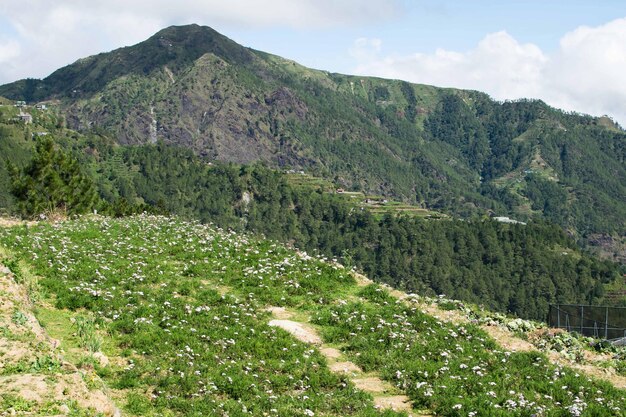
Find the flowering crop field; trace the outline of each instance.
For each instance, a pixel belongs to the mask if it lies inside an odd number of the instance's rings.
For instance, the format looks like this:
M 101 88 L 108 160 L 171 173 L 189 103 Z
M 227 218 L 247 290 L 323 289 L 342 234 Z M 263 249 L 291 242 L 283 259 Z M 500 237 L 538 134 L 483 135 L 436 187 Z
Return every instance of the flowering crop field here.
M 337 346 L 365 371 L 375 371 L 409 396 L 416 410 L 426 409 L 441 416 L 624 416 L 626 393 L 610 385 L 553 365 L 542 354 L 506 352 L 476 326 L 444 324 L 423 313 L 409 303 L 395 299 L 377 285 L 359 287 L 351 273 L 324 260 L 300 254 L 269 241 L 177 219 L 144 215 L 122 219 L 87 217 L 72 221 L 0 230 L 0 244 L 11 251 L 15 257 L 28 262 L 39 276 L 42 298 L 57 310 L 92 318 L 104 340 L 102 350 L 112 359 L 109 366 L 95 366 L 105 384 L 118 393 L 126 414 L 147 416 L 403 416 L 407 414 L 375 409 L 371 396 L 357 389 L 346 376 L 330 372 L 325 357 L 313 346 L 300 342 L 284 330 L 269 326 L 268 306 L 283 306 L 309 316 L 325 341 Z

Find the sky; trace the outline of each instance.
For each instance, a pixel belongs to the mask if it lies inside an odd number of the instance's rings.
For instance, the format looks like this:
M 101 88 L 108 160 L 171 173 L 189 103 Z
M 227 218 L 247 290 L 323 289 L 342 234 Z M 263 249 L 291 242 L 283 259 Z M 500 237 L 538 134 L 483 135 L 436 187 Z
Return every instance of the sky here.
M 626 5 L 624 0 L 581 1 L 577 0 L 225 0 L 0 0 L 0 84 L 27 77 L 43 78 L 55 70 L 80 58 L 142 41 L 164 27 L 192 23 L 209 26 L 245 46 L 279 55 L 310 67 L 335 72 L 399 79 L 419 83 L 484 91 L 497 100 L 528 98 L 541 99 L 558 108 L 600 116 L 606 114 L 626 127 Z

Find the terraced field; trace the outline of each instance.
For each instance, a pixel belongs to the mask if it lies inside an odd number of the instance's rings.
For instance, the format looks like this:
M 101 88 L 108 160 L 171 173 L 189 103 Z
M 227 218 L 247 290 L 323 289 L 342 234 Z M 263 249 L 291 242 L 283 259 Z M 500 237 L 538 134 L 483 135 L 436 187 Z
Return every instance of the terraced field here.
M 117 404 L 123 416 L 401 416 L 414 415 L 471 416 L 616 416 L 625 415 L 626 393 L 609 383 L 560 365 L 536 350 L 516 351 L 502 348 L 480 325 L 471 321 L 445 321 L 429 315 L 419 303 L 393 296 L 386 288 L 357 279 L 355 274 L 330 261 L 299 253 L 272 242 L 172 218 L 141 216 L 122 219 L 91 217 L 57 223 L 0 228 L 1 262 L 11 270 L 0 281 L 28 287 L 32 305 L 15 305 L 0 324 L 0 336 L 7 341 L 12 319 L 31 310 L 44 326 L 43 330 L 53 341 L 54 357 L 80 375 L 93 375 L 87 388 L 100 391 Z M 45 415 L 42 403 L 33 398 L 16 409 L 22 393 L 20 386 L 8 384 L 0 394 L 0 414 Z M 115 415 L 116 408 L 99 410 L 59 397 L 53 405 L 61 415 Z M 1 377 L 18 377 L 32 373 L 33 365 L 49 351 L 34 353 L 19 367 L 0 368 Z
M 348 191 L 340 188 L 328 180 L 302 173 L 292 173 L 287 173 L 287 178 L 290 185 L 311 189 L 318 189 L 325 193 L 332 193 L 361 209 L 367 208 L 372 213 L 381 217 L 386 214 L 398 215 L 399 214 L 406 214 L 418 217 L 433 218 L 445 218 L 449 217 L 445 214 L 414 205 L 392 200 L 379 195 L 368 195 L 360 191 Z

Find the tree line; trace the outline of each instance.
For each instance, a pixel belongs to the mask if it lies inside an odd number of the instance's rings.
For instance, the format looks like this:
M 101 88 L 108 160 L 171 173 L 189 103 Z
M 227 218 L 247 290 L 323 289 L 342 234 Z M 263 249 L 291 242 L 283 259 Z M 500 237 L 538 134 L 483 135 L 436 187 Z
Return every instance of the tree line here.
M 282 173 L 260 165 L 208 164 L 186 149 L 161 144 L 129 147 L 99 145 L 98 160 L 88 158 L 81 162 L 65 151 L 55 148 L 51 140 L 45 139 L 38 144 L 32 162 L 22 169 L 13 168 L 13 190 L 23 214 L 32 214 L 40 208 L 49 208 L 51 200 L 39 201 L 43 196 L 54 195 L 70 214 L 98 209 L 116 215 L 148 210 L 173 213 L 237 230 L 263 234 L 269 238 L 292 244 L 304 250 L 339 259 L 348 266 L 355 266 L 373 278 L 410 292 L 451 297 L 481 304 L 490 309 L 513 313 L 523 318 L 546 319 L 549 303 L 598 303 L 602 301 L 604 285 L 620 276 L 619 267 L 612 263 L 598 260 L 579 251 L 574 242 L 556 225 L 539 221 L 522 224 L 504 224 L 480 217 L 469 220 L 430 220 L 407 215 L 376 215 L 338 196 L 310 186 L 292 186 Z M 50 176 L 51 163 L 60 171 L 50 180 L 40 181 Z M 551 205 L 548 194 L 536 199 Z M 541 196 L 542 189 L 539 183 L 533 190 Z

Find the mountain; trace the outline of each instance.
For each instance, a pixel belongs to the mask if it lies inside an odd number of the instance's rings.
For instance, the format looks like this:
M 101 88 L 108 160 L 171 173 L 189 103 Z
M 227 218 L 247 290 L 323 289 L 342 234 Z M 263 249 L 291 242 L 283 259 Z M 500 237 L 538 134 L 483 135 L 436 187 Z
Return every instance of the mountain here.
M 289 60 L 241 46 L 207 27 L 191 25 L 164 29 L 147 40 L 136 45 L 82 59 L 56 71 L 42 80 L 23 80 L 0 87 L 0 95 L 30 103 L 45 101 L 56 105 L 68 128 L 108 136 L 123 145 L 163 142 L 188 147 L 203 158 L 240 163 L 264 162 L 274 167 L 302 170 L 334 180 L 339 186 L 388 196 L 462 216 L 489 213 L 511 216 L 520 220 L 541 217 L 557 223 L 577 238 L 604 245 L 608 255 L 626 236 L 626 133 L 609 119 L 562 112 L 539 101 L 524 100 L 500 103 L 479 92 L 440 88 L 395 80 L 350 76 L 309 69 Z

